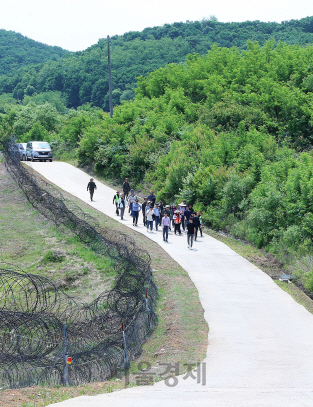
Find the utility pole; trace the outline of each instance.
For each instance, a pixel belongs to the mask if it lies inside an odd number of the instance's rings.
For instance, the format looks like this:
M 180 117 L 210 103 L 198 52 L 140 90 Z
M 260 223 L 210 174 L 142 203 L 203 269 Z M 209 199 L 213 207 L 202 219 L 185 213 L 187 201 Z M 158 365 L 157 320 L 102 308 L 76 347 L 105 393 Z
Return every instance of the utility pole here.
M 107 38 L 108 50 L 108 67 L 109 85 L 109 99 L 110 115 L 111 119 L 113 116 L 113 109 L 112 90 L 112 85 L 111 70 L 110 51 L 110 38 L 108 34 Z

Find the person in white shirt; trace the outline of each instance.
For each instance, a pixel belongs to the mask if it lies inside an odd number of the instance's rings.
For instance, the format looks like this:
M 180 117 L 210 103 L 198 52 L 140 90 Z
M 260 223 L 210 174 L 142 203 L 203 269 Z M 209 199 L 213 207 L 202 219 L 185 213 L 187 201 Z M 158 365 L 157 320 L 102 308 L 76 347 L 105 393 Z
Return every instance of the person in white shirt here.
M 146 212 L 147 226 L 147 230 L 149 233 L 149 226 L 152 233 L 153 225 L 153 219 L 154 211 L 153 207 L 149 207 L 149 208 Z

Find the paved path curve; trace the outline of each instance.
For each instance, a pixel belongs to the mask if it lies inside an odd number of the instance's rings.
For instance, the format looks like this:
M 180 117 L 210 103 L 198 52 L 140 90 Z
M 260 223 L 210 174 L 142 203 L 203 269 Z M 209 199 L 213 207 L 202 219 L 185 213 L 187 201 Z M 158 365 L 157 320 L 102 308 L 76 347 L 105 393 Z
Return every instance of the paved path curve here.
M 200 299 L 210 328 L 206 361 L 207 371 L 206 385 L 197 384 L 193 379 L 183 380 L 181 376 L 177 386 L 171 388 L 160 382 L 152 386 L 136 387 L 112 393 L 89 397 L 80 397 L 55 404 L 53 406 L 72 407 L 121 407 L 155 406 L 174 407 L 227 407 L 273 407 L 294 407 L 313 406 L 313 316 L 274 283 L 267 275 L 222 243 L 208 236 L 195 243 L 195 251 L 188 251 L 185 237 L 169 236 L 169 243 L 163 242 L 160 231 L 150 235 L 141 224 L 136 230 L 159 244 L 165 250 L 187 271 L 198 290 Z M 46 178 L 63 189 L 86 202 L 98 210 L 117 220 L 112 202 L 115 191 L 97 181 L 97 189 L 94 202 L 88 202 L 88 194 L 85 188 L 91 176 L 70 165 L 62 162 L 44 163 L 28 163 Z M 133 228 L 130 218 L 127 214 L 124 225 Z

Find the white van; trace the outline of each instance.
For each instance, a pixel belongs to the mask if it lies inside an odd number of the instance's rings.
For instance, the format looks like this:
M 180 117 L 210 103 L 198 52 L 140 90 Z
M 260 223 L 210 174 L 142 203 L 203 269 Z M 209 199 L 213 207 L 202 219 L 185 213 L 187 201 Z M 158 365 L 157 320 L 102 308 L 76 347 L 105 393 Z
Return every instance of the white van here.
M 26 152 L 26 161 L 30 160 L 33 161 L 37 160 L 42 161 L 48 161 L 52 162 L 53 160 L 52 150 L 48 142 L 38 141 L 31 141 L 27 143 Z

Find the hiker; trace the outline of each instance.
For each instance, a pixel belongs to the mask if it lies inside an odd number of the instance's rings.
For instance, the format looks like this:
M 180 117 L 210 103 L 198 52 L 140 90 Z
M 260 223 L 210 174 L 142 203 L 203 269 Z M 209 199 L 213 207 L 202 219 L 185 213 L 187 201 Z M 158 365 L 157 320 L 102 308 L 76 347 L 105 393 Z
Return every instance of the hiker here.
M 131 216 L 133 216 L 132 213 L 132 207 L 133 205 L 136 201 L 137 197 L 135 195 L 133 190 L 131 190 L 131 194 L 128 199 L 129 207 L 129 211 L 131 214 Z
M 159 220 L 160 218 L 160 212 L 159 205 L 157 202 L 155 205 L 154 211 L 154 215 L 155 227 L 156 231 L 158 231 Z
M 136 199 L 132 206 L 133 225 L 133 226 L 137 226 L 139 213 L 142 207 L 139 203 L 137 197 Z
M 186 205 L 186 201 L 182 201 L 184 202 L 181 202 L 179 206 L 180 206 L 181 222 L 182 227 L 185 232 L 185 217 Z
M 197 236 L 198 230 L 200 226 L 200 223 L 199 218 L 196 213 L 192 215 L 193 219 L 194 229 L 195 229 L 194 234 L 195 235 L 194 239 L 195 241 L 197 240 Z
M 173 217 L 174 225 L 174 232 L 176 236 L 176 232 L 178 232 L 180 236 L 181 234 L 181 230 L 180 226 L 181 222 L 181 217 L 179 209 L 178 211 L 177 209 Z
M 193 210 L 193 206 L 194 205 L 190 204 L 188 205 L 189 209 L 189 212 L 190 210 L 191 214 L 194 214 L 196 212 Z
M 174 222 L 173 218 L 176 211 L 176 207 L 175 203 L 173 203 L 170 209 L 171 211 L 171 212 L 170 216 L 173 228 L 174 228 Z
M 144 226 L 146 226 L 146 214 L 148 199 L 146 196 L 142 205 L 143 222 Z
M 168 218 L 168 214 L 165 210 L 162 220 L 163 236 L 163 241 L 169 242 L 168 241 L 168 232 L 170 228 L 171 222 L 169 216 Z
M 195 232 L 194 227 L 195 229 L 195 225 L 193 223 L 193 219 L 191 216 L 190 218 L 187 224 L 186 223 L 187 241 L 188 245 L 188 249 L 193 250 L 192 245 L 193 247 L 193 240 Z
M 170 220 L 171 213 L 170 206 L 171 205 L 166 205 L 164 209 L 163 207 L 162 215 L 164 218 L 165 214 L 165 212 Z M 171 229 L 171 225 L 169 225 L 169 229 Z
M 150 202 L 151 202 L 154 207 L 156 199 L 155 194 L 154 196 L 152 189 L 150 192 L 150 196 L 149 194 L 148 197 L 147 197 Z
M 159 226 L 161 226 L 162 219 L 163 215 L 162 216 L 163 212 L 163 208 L 164 209 L 162 201 L 159 201 L 159 209 L 160 215 L 159 222 Z
M 129 194 L 130 188 L 131 190 L 130 185 L 128 181 L 128 177 L 127 179 L 126 177 L 122 187 L 124 195 L 124 196 L 127 200 Z
M 204 229 L 203 220 L 200 212 L 197 212 L 198 218 L 199 216 L 200 227 L 200 229 L 199 227 L 201 237 L 203 237 L 203 227 Z
M 154 210 L 152 206 L 150 206 L 146 212 L 146 220 L 147 228 L 147 232 L 149 232 L 149 226 L 152 233 L 153 226 L 153 222 Z
M 186 227 L 189 222 L 191 215 L 192 212 L 191 211 L 189 208 L 189 206 L 188 206 L 184 213 L 185 221 L 185 229 Z
M 118 207 L 120 211 L 121 220 L 123 220 L 124 213 L 125 209 L 127 206 L 127 199 L 126 201 L 125 196 L 126 195 L 122 194 L 121 195 L 118 202 Z
M 118 205 L 120 197 L 119 192 L 120 191 L 116 191 L 116 193 L 113 198 L 113 204 L 117 205 L 116 206 L 116 214 L 118 217 L 119 213 L 119 207 Z
M 93 178 L 90 178 L 90 181 L 87 186 L 87 192 L 89 189 L 90 195 L 90 200 L 93 201 L 94 190 L 98 188 L 97 187 L 95 183 Z

